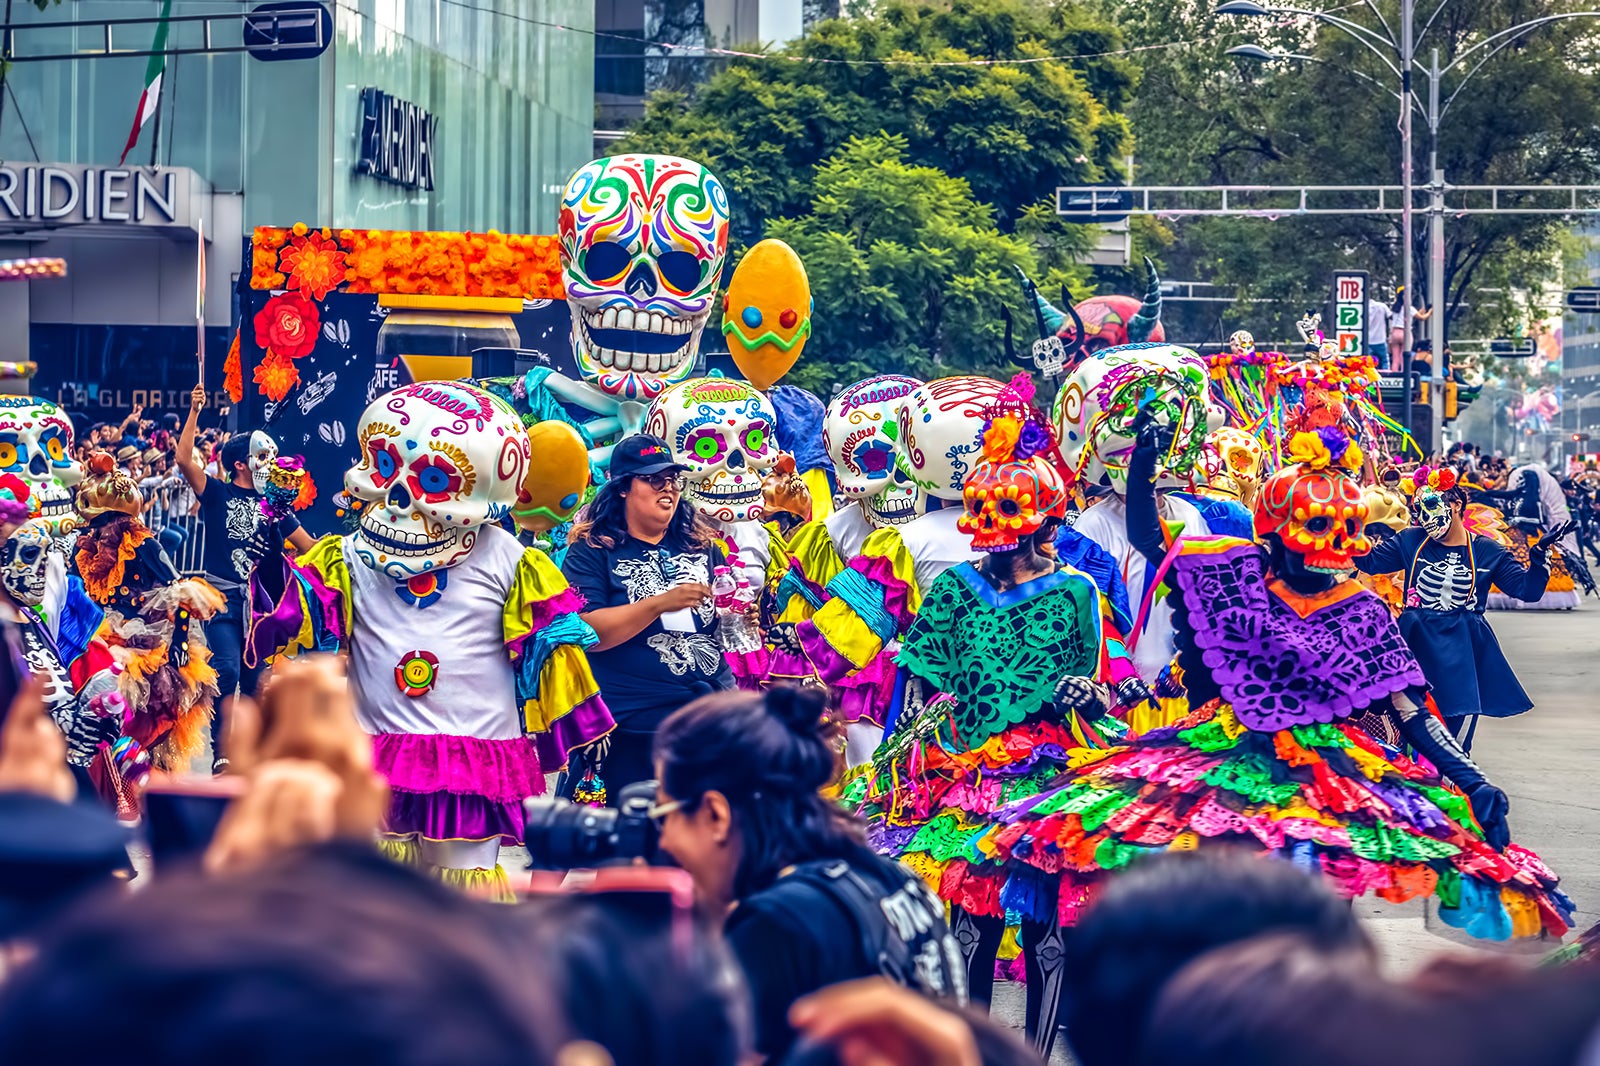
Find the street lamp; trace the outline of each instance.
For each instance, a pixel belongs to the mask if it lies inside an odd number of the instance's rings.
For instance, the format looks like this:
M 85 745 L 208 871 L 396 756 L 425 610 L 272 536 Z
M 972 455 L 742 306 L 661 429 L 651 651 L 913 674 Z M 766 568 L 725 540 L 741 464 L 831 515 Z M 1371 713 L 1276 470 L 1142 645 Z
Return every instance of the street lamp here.
M 1306 16 L 1339 29 L 1378 58 L 1400 81 L 1399 93 L 1389 90 L 1401 102 L 1402 180 L 1402 221 L 1404 310 L 1402 320 L 1405 338 L 1402 355 L 1408 431 L 1412 390 L 1410 364 L 1412 345 L 1410 308 L 1413 300 L 1413 241 L 1412 110 L 1423 113 L 1430 131 L 1430 273 L 1431 332 L 1433 337 L 1431 451 L 1443 451 L 1443 397 L 1445 350 L 1444 275 L 1444 178 L 1438 167 L 1439 122 L 1467 83 L 1495 55 L 1537 27 L 1565 19 L 1600 17 L 1600 11 L 1569 12 L 1532 19 L 1493 34 L 1460 53 L 1445 68 L 1440 68 L 1437 48 L 1432 50 L 1431 63 L 1424 72 L 1429 81 L 1429 99 L 1425 108 L 1412 89 L 1411 76 L 1415 63 L 1414 0 L 1402 0 L 1398 41 L 1373 0 L 1362 0 L 1383 27 L 1382 33 L 1329 12 L 1257 3 L 1253 0 L 1228 0 L 1214 9 L 1217 14 L 1251 17 L 1282 15 Z M 1260 61 L 1273 61 L 1284 58 L 1311 58 L 1274 53 L 1248 44 L 1229 49 L 1228 54 Z M 1473 62 L 1442 106 L 1439 100 L 1441 76 L 1469 63 Z M 1423 32 L 1433 25 L 1431 16 Z

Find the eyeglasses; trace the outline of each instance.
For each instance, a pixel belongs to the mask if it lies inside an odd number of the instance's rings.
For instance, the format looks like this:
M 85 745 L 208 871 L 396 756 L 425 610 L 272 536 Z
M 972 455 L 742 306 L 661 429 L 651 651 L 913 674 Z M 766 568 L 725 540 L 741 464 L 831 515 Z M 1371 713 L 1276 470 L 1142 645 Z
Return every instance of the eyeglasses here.
M 680 799 L 652 806 L 648 812 L 648 816 L 655 825 L 658 830 L 664 827 L 664 822 L 667 815 L 681 811 L 686 805 L 686 801 Z
M 680 492 L 685 488 L 687 481 L 686 476 L 680 473 L 664 473 L 636 475 L 637 478 L 653 489 L 660 491 L 670 487 Z

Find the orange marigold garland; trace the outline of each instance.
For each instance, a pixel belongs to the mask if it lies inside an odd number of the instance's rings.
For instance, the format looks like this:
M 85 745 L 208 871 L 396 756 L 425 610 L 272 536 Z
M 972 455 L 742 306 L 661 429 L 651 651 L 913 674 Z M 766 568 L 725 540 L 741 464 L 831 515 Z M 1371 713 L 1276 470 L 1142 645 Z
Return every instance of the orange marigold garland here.
M 243 394 L 241 359 L 241 333 L 237 329 L 224 362 L 224 387 L 231 401 L 236 404 L 242 402 Z
M 317 489 L 312 476 L 309 470 L 304 470 L 297 496 L 292 502 L 293 510 L 302 511 L 310 507 L 315 501 L 317 497 Z
M 282 401 L 300 381 L 299 371 L 292 360 L 270 349 L 265 352 L 261 361 L 253 371 L 253 379 L 263 394 L 273 401 Z
M 557 240 L 548 235 L 360 230 L 311 230 L 302 223 L 292 229 L 260 228 L 255 231 L 251 286 L 261 291 L 287 287 L 320 299 L 336 289 L 352 293 L 564 299 Z M 338 262 L 343 273 L 331 279 L 326 275 Z
M 287 289 L 303 291 L 314 300 L 322 300 L 328 293 L 344 283 L 346 271 L 346 254 L 325 230 L 292 238 L 288 247 L 284 248 L 278 260 L 278 270 L 287 276 Z

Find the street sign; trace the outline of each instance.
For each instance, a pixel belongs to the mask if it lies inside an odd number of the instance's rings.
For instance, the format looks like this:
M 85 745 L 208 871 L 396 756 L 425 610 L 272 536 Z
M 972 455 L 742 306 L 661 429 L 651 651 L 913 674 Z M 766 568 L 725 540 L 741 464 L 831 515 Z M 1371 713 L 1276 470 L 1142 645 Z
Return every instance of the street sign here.
M 1504 338 L 1489 340 L 1489 355 L 1500 358 L 1528 358 L 1537 354 L 1537 346 L 1533 338 Z
M 1064 222 L 1090 224 L 1102 224 L 1125 221 L 1133 208 L 1133 197 L 1131 192 L 1115 188 L 1089 189 L 1061 187 L 1057 189 L 1057 214 Z
M 243 29 L 243 44 L 252 57 L 265 62 L 315 58 L 327 50 L 333 35 L 333 19 L 326 7 L 316 0 L 280 0 L 257 5 L 245 18 Z
M 1365 353 L 1368 277 L 1366 271 L 1340 271 L 1333 274 L 1332 293 L 1334 308 L 1334 337 L 1339 356 L 1356 356 Z
M 1580 313 L 1600 313 L 1600 287 L 1580 287 L 1569 290 L 1566 294 L 1565 299 L 1566 306 L 1571 310 Z

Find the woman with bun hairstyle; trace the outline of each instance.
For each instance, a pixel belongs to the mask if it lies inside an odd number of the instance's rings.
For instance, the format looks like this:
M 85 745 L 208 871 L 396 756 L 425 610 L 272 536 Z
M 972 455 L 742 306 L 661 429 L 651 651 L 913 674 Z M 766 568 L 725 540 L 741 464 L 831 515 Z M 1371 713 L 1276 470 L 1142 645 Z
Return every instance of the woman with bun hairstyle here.
M 746 975 L 753 1002 L 756 1050 L 770 1061 L 781 1061 L 796 1040 L 787 1013 L 798 998 L 842 981 L 881 975 L 924 994 L 956 1005 L 966 1001 L 966 981 L 960 950 L 945 923 L 943 905 L 914 873 L 868 849 L 859 824 L 819 792 L 839 771 L 838 727 L 824 716 L 826 701 L 821 689 L 778 686 L 761 693 L 726 691 L 699 697 L 666 719 L 654 740 L 659 802 L 652 812 L 660 829 L 660 846 L 692 876 L 700 903 L 710 915 L 725 915 L 723 935 Z

